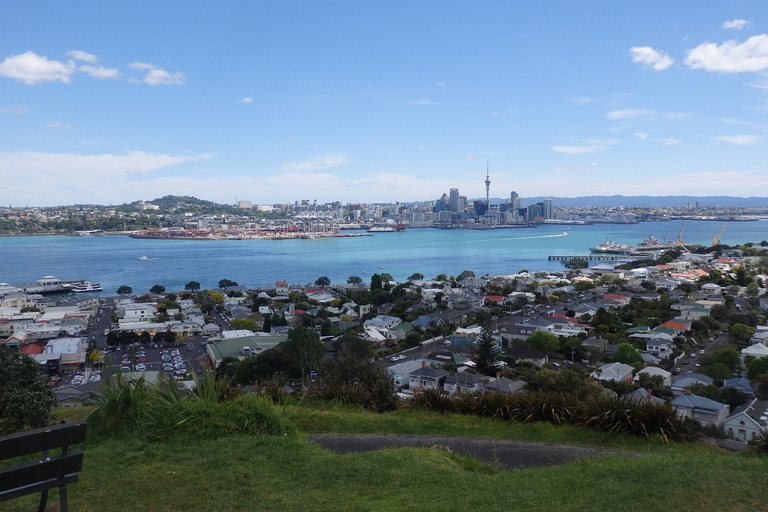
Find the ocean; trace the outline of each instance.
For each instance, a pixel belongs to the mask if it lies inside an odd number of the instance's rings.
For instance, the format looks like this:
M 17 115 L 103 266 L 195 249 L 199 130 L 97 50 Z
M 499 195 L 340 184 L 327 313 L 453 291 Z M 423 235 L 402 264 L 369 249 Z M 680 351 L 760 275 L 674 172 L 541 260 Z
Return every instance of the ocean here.
M 221 279 L 228 279 L 250 287 L 271 285 L 280 279 L 301 285 L 326 275 L 333 283 L 345 283 L 350 276 L 358 276 L 367 282 L 372 274 L 386 272 L 400 281 L 417 272 L 430 279 L 442 273 L 453 277 L 468 269 L 479 275 L 508 275 L 526 269 L 532 272 L 563 269 L 562 262 L 547 260 L 548 255 L 586 255 L 592 247 L 607 239 L 635 245 L 651 234 L 662 240 L 676 240 L 684 221 L 667 221 L 634 224 L 548 225 L 535 228 L 476 230 L 409 229 L 403 232 L 375 234 L 371 236 L 304 240 L 165 240 L 135 239 L 120 235 L 94 237 L 56 236 L 0 237 L 0 282 L 15 284 L 31 282 L 49 274 L 62 279 L 84 279 L 101 284 L 105 295 L 113 295 L 121 285 L 128 285 L 137 293 L 145 292 L 158 283 L 170 291 L 182 290 L 188 281 L 198 281 L 203 289 L 215 287 Z M 731 245 L 768 240 L 768 219 L 751 222 L 729 222 L 720 243 Z M 712 236 L 721 230 L 723 223 L 710 221 L 687 221 L 682 237 L 685 242 L 711 246 Z

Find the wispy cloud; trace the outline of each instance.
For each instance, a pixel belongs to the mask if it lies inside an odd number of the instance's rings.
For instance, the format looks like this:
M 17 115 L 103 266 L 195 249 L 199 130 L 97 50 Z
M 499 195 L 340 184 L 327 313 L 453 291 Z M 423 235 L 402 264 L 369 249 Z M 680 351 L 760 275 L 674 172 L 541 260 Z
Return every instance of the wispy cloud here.
M 5 114 L 16 115 L 21 116 L 26 115 L 29 111 L 26 106 L 16 106 L 14 107 L 0 107 L 0 115 Z
M 688 113 L 676 112 L 668 112 L 643 109 L 623 109 L 608 112 L 605 116 L 607 120 L 617 120 L 640 119 L 654 120 L 656 119 L 675 120 L 687 117 Z
M 665 53 L 647 46 L 645 47 L 634 47 L 629 50 L 632 57 L 633 62 L 639 63 L 647 68 L 649 67 L 655 70 L 659 71 L 667 69 L 674 63 L 674 59 Z
M 683 142 L 678 139 L 670 138 L 662 138 L 657 141 L 659 144 L 667 146 L 672 145 L 678 145 L 682 143 Z
M 607 149 L 607 147 L 603 145 L 592 145 L 588 146 L 553 146 L 550 148 L 554 151 L 562 153 L 575 155 L 578 154 L 584 154 L 598 152 Z
M 722 28 L 724 29 L 741 30 L 748 27 L 752 25 L 751 21 L 743 19 L 736 19 L 728 21 L 723 23 Z
M 748 38 L 745 42 L 741 43 L 736 40 L 730 40 L 718 45 L 714 43 L 704 43 L 686 52 L 685 64 L 693 69 L 702 69 L 712 72 L 734 73 L 747 72 L 755 72 L 768 69 L 768 34 L 762 34 Z
M 250 104 L 253 102 L 253 98 L 251 97 L 246 97 L 238 101 L 241 103 L 246 104 Z
M 150 85 L 181 85 L 185 83 L 186 79 L 181 71 L 173 72 L 169 72 L 164 69 L 149 63 L 139 62 L 133 62 L 128 66 L 132 69 L 138 71 L 144 71 L 146 75 L 140 80 Z
M 287 172 L 312 171 L 327 171 L 333 168 L 347 163 L 349 159 L 346 155 L 340 154 L 335 154 L 306 160 L 290 161 L 283 161 L 282 166 L 283 170 Z
M 639 139 L 641 140 L 645 140 L 647 138 L 648 134 L 644 133 L 635 133 L 634 136 Z
M 728 143 L 735 145 L 748 145 L 756 143 L 760 140 L 760 137 L 756 135 L 735 135 L 731 136 L 720 136 L 713 138 L 718 141 Z
M 58 121 L 52 121 L 47 123 L 46 127 L 49 129 L 64 129 L 71 130 L 73 127 L 69 124 L 65 124 Z

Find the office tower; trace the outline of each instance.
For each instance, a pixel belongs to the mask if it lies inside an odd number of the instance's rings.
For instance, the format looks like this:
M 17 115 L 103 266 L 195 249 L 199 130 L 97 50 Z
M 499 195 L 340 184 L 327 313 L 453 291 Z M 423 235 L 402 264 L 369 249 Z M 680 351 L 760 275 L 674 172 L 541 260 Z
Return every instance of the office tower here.
M 542 211 L 542 216 L 546 219 L 554 219 L 553 206 L 553 201 L 547 198 L 543 201 L 542 206 L 543 206 Z
M 450 211 L 455 213 L 459 213 L 459 190 L 456 188 L 450 188 Z
M 511 194 L 511 206 L 513 210 L 518 210 L 521 208 L 519 195 L 514 191 L 512 191 Z

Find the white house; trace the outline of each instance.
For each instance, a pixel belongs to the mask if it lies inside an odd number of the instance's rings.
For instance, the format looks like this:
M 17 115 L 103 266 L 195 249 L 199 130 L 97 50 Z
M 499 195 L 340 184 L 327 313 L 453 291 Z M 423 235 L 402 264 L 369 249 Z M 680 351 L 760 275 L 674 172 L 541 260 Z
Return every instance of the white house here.
M 745 441 L 752 441 L 763 432 L 768 432 L 768 403 L 757 399 L 753 399 L 740 407 L 724 421 L 722 428 L 730 439 L 739 439 Z
M 729 406 L 707 398 L 692 394 L 683 394 L 675 398 L 671 403 L 676 409 L 680 417 L 693 419 L 698 421 L 703 425 L 713 425 L 717 427 L 721 427 L 728 416 L 729 412 Z
M 667 387 L 671 386 L 672 382 L 672 373 L 657 367 L 649 366 L 642 369 L 636 373 L 635 378 L 639 379 L 640 375 L 644 374 L 651 377 L 656 376 L 660 376 L 663 380 L 663 385 Z
M 465 371 L 452 374 L 445 379 L 444 386 L 445 390 L 450 394 L 461 393 L 471 393 L 477 391 L 481 391 L 483 388 L 483 375 L 471 373 Z
M 631 380 L 634 369 L 632 366 L 617 362 L 605 364 L 589 375 L 596 380 L 601 380 L 606 381 L 610 380 L 617 381 Z

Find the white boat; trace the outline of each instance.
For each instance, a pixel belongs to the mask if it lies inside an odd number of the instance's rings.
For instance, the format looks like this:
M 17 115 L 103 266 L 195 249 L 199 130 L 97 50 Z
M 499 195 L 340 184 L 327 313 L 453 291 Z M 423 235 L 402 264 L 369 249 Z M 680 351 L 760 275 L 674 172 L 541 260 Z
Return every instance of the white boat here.
M 72 287 L 71 291 L 75 293 L 98 292 L 103 291 L 102 287 L 97 283 L 93 283 L 86 281 Z
M 150 258 L 148 258 L 144 255 L 140 257 L 137 259 L 140 261 L 146 261 Z
M 394 227 L 386 226 L 375 226 L 368 229 L 367 232 L 377 233 L 390 232 L 394 232 L 396 231 Z

